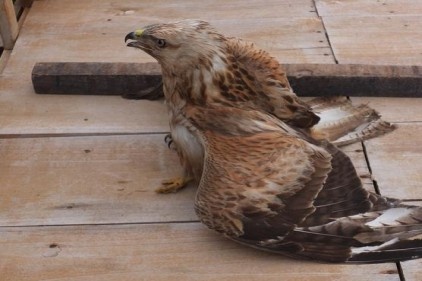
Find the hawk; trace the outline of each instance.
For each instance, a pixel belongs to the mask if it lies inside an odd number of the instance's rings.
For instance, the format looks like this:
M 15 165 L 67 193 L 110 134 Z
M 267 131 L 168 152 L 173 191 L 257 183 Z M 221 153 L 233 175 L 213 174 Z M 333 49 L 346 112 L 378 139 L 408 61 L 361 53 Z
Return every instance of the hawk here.
M 127 45 L 143 50 L 155 58 L 161 64 L 164 86 L 163 88 L 170 118 L 170 127 L 172 138 L 186 173 L 183 177 L 166 181 L 159 192 L 169 192 L 176 191 L 190 181 L 199 182 L 202 174 L 203 150 L 197 139 L 179 125 L 182 111 L 186 104 L 205 106 L 225 106 L 258 110 L 274 116 L 291 126 L 301 130 L 306 130 L 313 138 L 330 140 L 337 144 L 345 144 L 375 136 L 393 130 L 394 126 L 382 121 L 374 110 L 364 105 L 355 107 L 345 98 L 317 99 L 307 103 L 298 98 L 290 87 L 286 74 L 279 62 L 264 51 L 252 44 L 236 38 L 228 38 L 219 33 L 206 22 L 195 20 L 185 20 L 179 22 L 164 24 L 154 24 L 127 34 L 124 41 L 131 40 Z
M 387 198 L 365 190 L 350 159 L 332 143 L 343 144 L 391 131 L 393 126 L 380 120 L 376 112 L 365 106 L 355 107 L 343 99 L 318 100 L 306 103 L 295 95 L 280 64 L 266 52 L 240 39 L 225 37 L 204 21 L 185 20 L 166 24 L 154 24 L 127 34 L 128 46 L 141 49 L 157 59 L 162 68 L 164 93 L 170 119 L 171 135 L 185 172 L 183 177 L 164 182 L 161 192 L 175 191 L 191 180 L 199 184 L 194 207 L 201 221 L 209 227 L 242 244 L 291 256 L 335 262 L 381 262 L 419 258 L 422 254 L 422 240 L 416 238 L 422 234 L 422 208 L 403 204 L 399 200 Z

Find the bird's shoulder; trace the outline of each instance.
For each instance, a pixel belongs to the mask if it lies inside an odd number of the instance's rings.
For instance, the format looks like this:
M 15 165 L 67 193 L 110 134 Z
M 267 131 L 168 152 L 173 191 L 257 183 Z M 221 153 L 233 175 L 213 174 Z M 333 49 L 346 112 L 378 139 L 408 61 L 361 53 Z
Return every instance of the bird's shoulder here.
M 227 69 L 230 74 L 228 75 L 230 79 L 226 79 L 227 86 L 226 96 L 235 100 L 240 97 L 241 101 L 253 101 L 253 107 L 271 114 L 275 116 L 289 124 L 303 128 L 309 128 L 318 122 L 319 118 L 311 109 L 307 104 L 298 98 L 291 88 L 285 71 L 282 65 L 266 51 L 259 48 L 254 44 L 237 38 L 227 38 L 226 50 L 228 66 Z

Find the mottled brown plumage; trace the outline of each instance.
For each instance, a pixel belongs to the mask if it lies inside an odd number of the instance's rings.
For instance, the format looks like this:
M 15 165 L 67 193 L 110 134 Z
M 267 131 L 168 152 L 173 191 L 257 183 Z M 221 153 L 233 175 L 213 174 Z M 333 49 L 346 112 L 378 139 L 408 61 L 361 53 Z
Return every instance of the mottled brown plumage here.
M 200 138 L 205 148 L 204 170 L 199 187 L 195 204 L 198 215 L 207 226 L 223 233 L 230 238 L 253 247 L 297 257 L 317 259 L 333 262 L 382 262 L 417 258 L 422 255 L 422 240 L 406 240 L 422 234 L 422 208 L 404 205 L 398 200 L 383 197 L 365 190 L 349 158 L 335 146 L 325 141 L 316 141 L 305 134 L 297 131 L 279 120 L 261 112 L 231 108 L 203 108 L 187 106 L 185 114 L 187 127 Z M 405 245 L 407 250 L 399 249 Z
M 345 99 L 317 100 L 305 103 L 294 94 L 279 63 L 265 52 L 239 39 L 227 38 L 202 21 L 188 20 L 174 23 L 152 25 L 128 34 L 125 39 L 133 40 L 127 45 L 142 49 L 157 59 L 162 67 L 165 96 L 170 118 L 171 135 L 186 173 L 182 178 L 165 182 L 160 192 L 175 191 L 192 179 L 199 185 L 195 205 L 196 212 L 204 224 L 236 241 L 258 248 L 294 256 L 336 262 L 378 262 L 421 257 L 422 240 L 412 238 L 422 234 L 422 210 L 418 207 L 401 205 L 400 201 L 381 197 L 364 189 L 349 158 L 328 140 L 337 140 L 340 144 L 379 134 L 373 122 L 384 125 L 385 131 L 391 130 L 390 124 L 381 121 L 376 113 L 366 106 L 354 107 Z

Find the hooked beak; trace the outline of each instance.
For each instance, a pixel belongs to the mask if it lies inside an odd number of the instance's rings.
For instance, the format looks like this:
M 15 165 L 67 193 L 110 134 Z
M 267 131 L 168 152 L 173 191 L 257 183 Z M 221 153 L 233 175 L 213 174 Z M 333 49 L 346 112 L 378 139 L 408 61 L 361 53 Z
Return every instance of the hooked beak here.
M 140 29 L 136 30 L 127 34 L 125 37 L 125 42 L 129 40 L 135 40 L 133 41 L 128 43 L 127 46 L 132 47 L 142 48 L 142 46 L 140 42 L 138 41 L 141 39 L 144 32 L 144 29 Z
M 125 42 L 126 42 L 130 39 L 135 40 L 136 37 L 135 32 L 132 32 L 128 33 L 125 37 Z
M 136 40 L 136 36 L 135 32 L 132 32 L 128 33 L 125 37 L 125 42 L 127 42 L 129 40 Z M 128 45 L 126 46 L 131 47 L 136 47 L 136 41 L 133 41 L 126 44 Z

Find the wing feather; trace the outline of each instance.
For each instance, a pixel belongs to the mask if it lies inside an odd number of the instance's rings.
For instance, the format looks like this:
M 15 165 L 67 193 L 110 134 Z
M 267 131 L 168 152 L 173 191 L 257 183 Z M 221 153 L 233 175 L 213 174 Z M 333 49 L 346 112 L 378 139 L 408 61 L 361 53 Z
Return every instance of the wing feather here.
M 420 250 L 414 251 L 401 250 L 403 243 L 399 239 L 407 239 L 421 233 L 420 225 L 422 209 L 415 207 L 401 207 L 399 201 L 383 198 L 364 189 L 349 158 L 334 146 L 327 142 L 318 142 L 295 130 L 274 117 L 257 111 L 232 108 L 200 108 L 187 106 L 186 115 L 191 130 L 201 138 L 205 151 L 204 170 L 199 186 L 195 204 L 196 213 L 204 224 L 236 241 L 250 246 L 291 256 L 337 262 L 349 261 L 354 262 L 389 261 L 397 258 L 399 252 L 405 253 L 404 258 L 408 259 L 419 256 Z M 365 249 L 374 249 L 380 253 L 373 255 Z M 416 239 L 413 243 L 418 247 L 421 242 Z
M 201 133 L 201 137 L 204 141 L 205 155 L 204 172 L 200 183 L 196 200 L 196 207 L 199 217 L 210 227 L 226 234 L 233 235 L 250 240 L 270 239 L 285 235 L 315 211 L 314 201 L 322 187 L 331 168 L 331 156 L 325 149 L 305 141 L 292 129 L 275 118 L 256 111 L 250 111 L 233 108 L 195 108 L 187 111 L 192 123 Z

